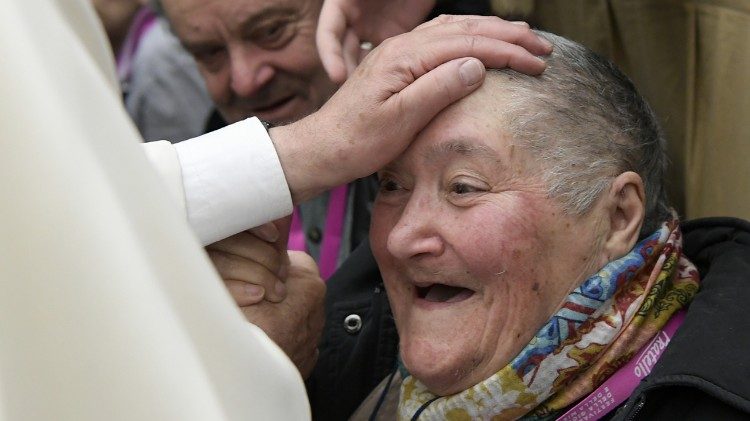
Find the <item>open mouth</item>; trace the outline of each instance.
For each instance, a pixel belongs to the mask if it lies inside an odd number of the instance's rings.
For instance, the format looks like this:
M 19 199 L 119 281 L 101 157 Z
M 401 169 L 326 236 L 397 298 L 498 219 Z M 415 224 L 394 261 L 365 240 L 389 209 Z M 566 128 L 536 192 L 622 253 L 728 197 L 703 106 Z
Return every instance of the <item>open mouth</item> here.
M 258 107 L 253 111 L 256 113 L 263 113 L 272 111 L 277 108 L 279 108 L 285 105 L 293 99 L 295 98 L 295 95 L 290 95 L 279 100 L 264 106 Z
M 474 291 L 466 288 L 446 285 L 444 284 L 432 284 L 424 287 L 417 286 L 416 289 L 417 297 L 430 302 L 449 303 L 459 302 L 467 299 L 473 295 Z

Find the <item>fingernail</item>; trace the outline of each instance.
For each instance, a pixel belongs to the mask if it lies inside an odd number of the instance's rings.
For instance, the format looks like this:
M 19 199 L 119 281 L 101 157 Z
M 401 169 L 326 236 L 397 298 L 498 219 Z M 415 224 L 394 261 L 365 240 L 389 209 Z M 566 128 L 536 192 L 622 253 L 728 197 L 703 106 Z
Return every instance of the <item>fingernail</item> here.
M 553 45 L 550 41 L 545 38 L 541 36 L 538 36 L 542 43 L 548 50 L 552 50 L 553 49 Z
M 540 63 L 546 68 L 547 63 L 546 62 L 546 61 L 539 57 L 535 57 L 538 62 Z
M 524 21 L 511 21 L 510 23 L 521 26 L 530 27 L 528 23 Z
M 269 242 L 275 242 L 278 240 L 279 234 L 278 230 L 275 225 L 271 223 L 267 223 L 259 227 L 255 230 L 256 235 L 257 235 L 263 240 Z
M 287 289 L 284 283 L 280 281 L 276 281 L 274 288 L 277 295 L 278 296 L 283 299 L 286 295 L 287 291 Z
M 246 295 L 253 298 L 262 298 L 265 292 L 264 288 L 260 286 L 252 284 L 246 284 L 244 287 Z
M 460 76 L 462 80 L 467 86 L 471 86 L 481 81 L 485 70 L 484 67 L 479 60 L 475 59 L 469 59 L 460 66 L 459 71 Z

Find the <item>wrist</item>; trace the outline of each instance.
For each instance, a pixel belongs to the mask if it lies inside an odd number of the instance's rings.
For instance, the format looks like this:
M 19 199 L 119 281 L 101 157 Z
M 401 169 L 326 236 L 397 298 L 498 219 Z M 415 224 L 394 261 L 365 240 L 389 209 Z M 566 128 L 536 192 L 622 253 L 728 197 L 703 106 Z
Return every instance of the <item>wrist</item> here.
M 275 147 L 295 205 L 306 201 L 337 185 L 335 178 L 335 167 L 329 164 L 327 157 L 328 145 L 332 142 L 324 140 L 324 131 L 310 123 L 310 116 L 291 124 L 269 128 L 268 133 Z

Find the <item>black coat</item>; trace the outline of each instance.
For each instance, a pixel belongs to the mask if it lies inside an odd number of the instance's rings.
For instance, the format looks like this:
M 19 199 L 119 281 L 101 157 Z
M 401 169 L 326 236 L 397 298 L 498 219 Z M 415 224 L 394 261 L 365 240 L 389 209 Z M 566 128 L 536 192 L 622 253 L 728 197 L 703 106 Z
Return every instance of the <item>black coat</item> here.
M 696 264 L 701 275 L 701 287 L 689 308 L 685 320 L 649 376 L 644 379 L 625 404 L 608 416 L 613 419 L 624 420 L 678 419 L 682 420 L 729 419 L 750 419 L 750 314 L 747 309 L 750 304 L 750 223 L 732 218 L 707 218 L 687 222 L 682 225 L 685 255 Z M 329 281 L 326 302 L 326 324 L 321 344 L 319 361 L 307 385 L 314 418 L 318 420 L 343 420 L 348 418 L 379 382 L 396 368 L 398 337 L 380 275 L 366 240 Z M 351 315 L 358 315 L 362 322 L 361 329 L 350 318 L 348 330 L 344 320 Z

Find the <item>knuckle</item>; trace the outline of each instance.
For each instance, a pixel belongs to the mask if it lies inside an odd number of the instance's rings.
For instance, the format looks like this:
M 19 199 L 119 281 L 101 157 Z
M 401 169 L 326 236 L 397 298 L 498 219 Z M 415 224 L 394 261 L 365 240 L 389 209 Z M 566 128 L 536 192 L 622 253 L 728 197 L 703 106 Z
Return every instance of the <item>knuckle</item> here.
M 275 287 L 276 277 L 270 273 L 261 269 L 260 271 L 254 271 L 256 272 L 253 277 L 252 275 L 253 281 L 252 283 L 262 286 L 270 293 L 275 295 Z
M 401 44 L 400 37 L 392 37 L 383 41 L 379 46 L 380 51 L 383 51 L 388 52 L 392 50 L 398 51 L 400 47 L 397 45 Z
M 222 254 L 221 262 L 221 270 L 218 271 L 224 276 L 232 277 L 241 275 L 242 271 L 241 266 L 236 259 L 228 255 Z
M 230 266 L 229 258 L 222 252 L 211 250 L 208 253 L 211 260 L 213 264 L 217 270 L 222 276 L 226 275 L 228 271 L 228 267 Z
M 257 263 L 266 268 L 270 271 L 274 273 L 278 272 L 281 267 L 282 262 L 281 260 L 281 256 L 275 251 L 261 253 L 257 257 Z
M 466 47 L 469 51 L 473 53 L 477 48 L 479 43 L 481 42 L 479 36 L 474 35 L 464 36 L 464 42 L 466 43 Z
M 453 21 L 454 19 L 455 18 L 451 15 L 447 14 L 441 14 L 435 18 L 434 19 L 435 22 L 440 23 L 448 23 Z
M 478 33 L 480 28 L 480 21 L 476 19 L 465 19 L 461 21 L 460 20 L 459 24 L 461 28 L 465 33 L 469 34 L 474 35 Z

